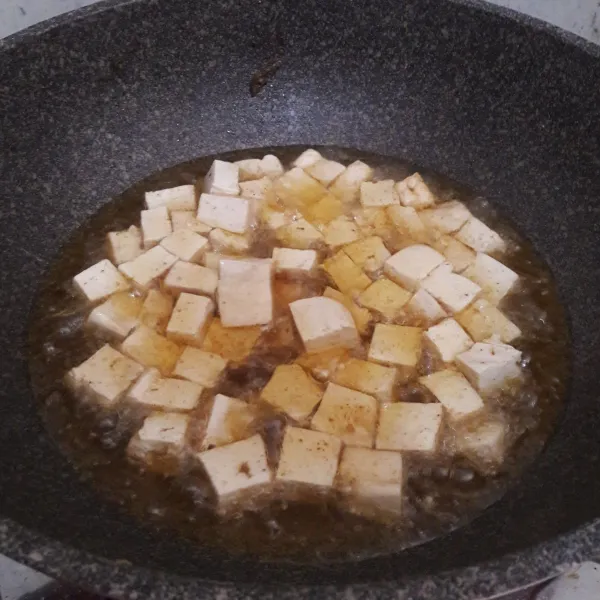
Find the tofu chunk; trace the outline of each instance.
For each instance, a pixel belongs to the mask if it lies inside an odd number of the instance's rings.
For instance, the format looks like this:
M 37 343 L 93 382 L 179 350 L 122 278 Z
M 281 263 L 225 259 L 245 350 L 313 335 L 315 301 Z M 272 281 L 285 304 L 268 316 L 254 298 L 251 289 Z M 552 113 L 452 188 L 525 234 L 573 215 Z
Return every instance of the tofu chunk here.
M 214 296 L 218 282 L 218 274 L 212 269 L 188 262 L 178 261 L 170 270 L 164 280 L 164 285 L 166 289 L 175 294 L 186 292 L 192 294 L 200 294 L 210 296 Z
M 469 383 L 467 379 L 459 372 L 451 370 L 444 370 L 419 378 L 419 382 L 433 394 L 446 410 L 449 418 L 453 423 L 457 423 L 478 414 L 485 407 L 482 399 L 477 392 Z
M 443 408 L 441 404 L 433 403 L 427 404 L 399 402 L 382 406 L 375 446 L 379 450 L 391 450 L 418 453 L 428 455 L 433 454 L 437 449 L 439 442 L 443 421 Z
M 413 291 L 417 289 L 422 281 L 435 269 L 444 263 L 445 257 L 428 246 L 423 244 L 417 244 L 404 248 L 387 259 L 384 265 L 384 271 L 387 276 L 395 282 L 408 290 Z
M 275 193 L 284 206 L 291 209 L 302 209 L 316 202 L 326 195 L 327 189 L 317 181 L 311 177 L 301 168 L 295 167 L 290 170 L 274 181 L 274 187 Z
M 519 276 L 513 271 L 497 260 L 483 253 L 478 253 L 473 263 L 464 271 L 463 275 L 469 278 L 482 288 L 482 296 L 494 305 L 498 305 L 504 297 L 512 291 L 519 280 Z
M 495 474 L 504 460 L 507 445 L 506 434 L 506 424 L 499 419 L 489 420 L 470 428 L 456 436 L 458 452 L 468 458 L 480 472 L 486 475 Z
M 360 237 L 359 229 L 355 222 L 345 216 L 340 216 L 333 220 L 324 227 L 324 240 L 327 245 L 335 249 L 358 240 Z
M 282 164 L 278 157 L 274 155 L 268 154 L 261 159 L 261 163 L 262 169 L 265 175 L 271 179 L 275 179 L 279 177 L 284 174 L 284 169 Z
M 142 235 L 140 229 L 133 225 L 126 230 L 107 233 L 107 246 L 110 259 L 117 265 L 133 260 L 143 252 L 142 247 Z
M 207 225 L 234 233 L 242 234 L 246 232 L 249 228 L 252 216 L 251 211 L 251 203 L 248 199 L 223 195 L 218 195 L 203 193 L 200 197 L 197 219 Z
M 304 421 L 312 412 L 323 396 L 323 392 L 320 386 L 297 364 L 279 365 L 275 370 L 271 378 L 261 393 L 261 400 L 288 414 L 291 418 L 297 421 Z
M 259 216 L 262 226 L 266 228 L 272 232 L 276 232 L 279 228 L 292 224 L 295 218 L 295 214 L 288 211 L 283 211 L 278 209 L 274 209 L 268 206 L 263 206 L 259 212 Z
M 150 328 L 155 330 L 160 333 L 165 332 L 168 322 L 170 318 L 173 306 L 173 299 L 169 296 L 155 289 L 150 289 L 143 303 L 139 316 L 139 322 Z
M 181 344 L 185 344 L 193 346 L 200 347 L 203 341 L 206 331 L 214 313 L 214 304 L 212 300 L 203 296 L 194 295 L 185 292 L 180 294 L 173 311 L 167 327 L 167 337 Z
M 257 158 L 251 158 L 237 161 L 232 163 L 238 167 L 239 179 L 240 182 L 245 182 L 254 180 L 258 180 L 264 177 L 264 172 L 262 166 L 262 160 Z
M 240 196 L 253 201 L 256 207 L 275 204 L 276 198 L 272 180 L 267 177 L 262 177 L 264 178 L 244 182 L 240 184 Z
M 335 348 L 326 351 L 315 353 L 306 353 L 301 355 L 296 359 L 295 363 L 301 366 L 312 374 L 318 381 L 325 381 L 330 379 L 333 373 L 339 365 L 346 361 L 349 357 L 348 351 L 344 349 Z
M 217 394 L 214 398 L 201 446 L 202 451 L 229 444 L 250 437 L 251 430 L 250 426 L 255 416 L 252 407 L 244 401 L 221 394 Z
M 68 386 L 76 393 L 82 393 L 96 402 L 106 407 L 114 406 L 121 398 L 129 387 L 143 372 L 142 366 L 106 344 L 93 355 L 80 365 L 70 370 L 67 374 L 65 380 Z
M 237 260 L 225 259 L 220 261 L 220 277 L 218 287 L 218 304 L 221 321 L 225 327 L 236 327 L 269 324 L 273 319 L 272 267 L 272 259 L 253 259 Z
M 506 250 L 506 245 L 501 236 L 490 228 L 485 223 L 474 217 L 470 217 L 460 230 L 456 234 L 456 239 L 463 243 L 477 252 L 486 253 L 500 253 Z
M 74 277 L 73 281 L 76 288 L 89 302 L 95 303 L 115 293 L 125 291 L 129 289 L 129 284 L 113 264 L 108 259 L 103 259 L 94 265 L 86 269 Z
M 384 180 L 376 182 L 362 182 L 360 188 L 360 203 L 365 208 L 372 208 L 399 204 L 399 199 L 395 189 L 395 184 L 393 180 Z
M 325 298 L 329 298 L 338 302 L 346 307 L 352 315 L 357 330 L 360 335 L 366 335 L 369 331 L 371 320 L 371 314 L 368 309 L 358 305 L 351 297 L 329 286 L 324 289 L 323 295 Z
M 239 168 L 237 164 L 219 160 L 215 160 L 212 165 L 209 171 L 204 178 L 203 187 L 204 194 L 221 194 L 227 196 L 236 196 L 239 192 Z
M 143 210 L 141 213 L 141 227 L 143 239 L 143 247 L 147 250 L 156 246 L 159 242 L 172 233 L 172 227 L 168 211 L 166 207 L 160 207 L 155 209 Z
M 282 248 L 274 248 L 272 256 L 275 272 L 277 274 L 283 274 L 293 276 L 304 276 L 313 274 L 318 263 L 318 257 L 316 251 L 312 250 L 305 250 Z
M 470 212 L 465 205 L 457 201 L 450 201 L 439 205 L 434 208 L 425 210 L 420 213 L 420 217 L 426 226 L 433 229 L 446 234 L 454 233 L 462 227 L 471 216 Z
M 371 236 L 349 244 L 344 248 L 344 252 L 348 255 L 355 264 L 368 273 L 372 274 L 382 269 L 385 262 L 391 255 L 381 238 L 377 236 Z
M 458 355 L 455 361 L 458 367 L 471 383 L 482 395 L 492 395 L 521 377 L 521 369 L 520 364 L 522 353 L 509 345 L 494 343 L 476 343 L 467 351 Z
M 307 249 L 312 248 L 323 242 L 323 235 L 310 223 L 303 218 L 298 218 L 276 229 L 276 237 L 279 243 L 290 248 L 301 249 Z
M 352 358 L 339 366 L 332 377 L 331 381 L 339 385 L 353 389 L 374 396 L 381 402 L 389 402 L 392 400 L 393 390 L 397 377 L 397 373 L 396 369 L 387 367 L 370 362 L 354 358 Z
M 156 368 L 164 375 L 170 375 L 182 351 L 177 344 L 144 325 L 140 325 L 137 329 L 132 332 L 123 342 L 121 348 L 122 352 L 143 365 L 147 367 L 152 367 Z
M 328 193 L 315 203 L 309 206 L 303 211 L 306 218 L 309 222 L 323 226 L 326 225 L 337 218 L 343 216 L 344 212 L 344 207 L 342 201 L 331 193 Z
M 196 233 L 189 229 L 181 229 L 174 232 L 162 240 L 161 244 L 167 251 L 176 256 L 181 260 L 194 263 L 199 263 L 208 247 L 208 240 L 204 237 Z
M 306 484 L 312 486 L 329 487 L 333 485 L 338 465 L 342 444 L 338 438 L 324 433 L 292 427 L 288 427 L 285 432 L 278 469 L 276 475 L 276 480 Z
M 248 234 L 241 235 L 228 232 L 218 228 L 214 228 L 209 234 L 209 238 L 212 248 L 216 251 L 222 253 L 234 255 L 240 255 L 247 254 L 251 247 L 251 240 Z
M 360 230 L 363 237 L 371 236 L 375 235 L 380 237 L 385 240 L 391 240 L 395 235 L 395 229 L 387 214 L 386 207 L 379 207 L 375 208 L 367 208 L 357 209 L 353 211 L 353 217 Z
M 170 212 L 172 227 L 174 232 L 184 229 L 188 229 L 200 235 L 206 235 L 214 228 L 197 220 L 196 215 L 196 209 L 193 210 L 185 211 L 172 211 Z
M 386 211 L 388 216 L 395 227 L 397 232 L 402 239 L 409 240 L 418 243 L 424 243 L 429 242 L 432 236 L 425 226 L 415 208 L 408 206 L 395 205 L 387 207 Z
M 305 168 L 305 171 L 312 177 L 318 181 L 323 185 L 327 187 L 338 177 L 345 171 L 345 166 L 338 162 L 322 158 L 314 163 Z
M 311 421 L 311 428 L 334 436 L 340 439 L 347 445 L 372 448 L 378 419 L 379 402 L 373 397 L 363 393 L 331 383 L 329 383 L 326 389 L 318 409 Z
M 425 290 L 422 288 L 416 292 L 405 306 L 405 313 L 409 316 L 418 324 L 424 326 L 435 324 L 446 317 L 447 313 L 433 297 Z
M 176 211 L 196 211 L 196 193 L 194 185 L 184 185 L 162 190 L 147 192 L 145 194 L 145 200 L 147 209 L 166 208 L 169 212 Z
M 155 368 L 146 368 L 142 374 L 126 392 L 125 399 L 129 404 L 135 406 L 141 404 L 144 396 L 154 385 L 161 377 L 160 372 Z
M 239 362 L 247 358 L 251 353 L 253 348 L 261 335 L 261 326 L 238 327 L 232 328 L 224 327 L 220 319 L 216 318 L 211 321 L 202 346 L 205 351 L 220 355 L 223 359 Z
M 389 280 L 384 278 L 380 278 L 373 283 L 358 296 L 358 301 L 360 305 L 377 313 L 385 320 L 392 321 L 398 318 L 401 314 L 403 308 L 411 298 L 411 293 Z
M 454 319 L 448 318 L 438 324 L 431 327 L 425 332 L 423 337 L 425 345 L 435 356 L 440 362 L 452 362 L 458 354 L 467 350 L 473 345 L 473 341 Z
M 415 368 L 418 363 L 421 355 L 422 337 L 422 329 L 417 327 L 383 324 L 376 324 L 368 355 L 369 361 L 391 366 Z
M 188 412 L 194 409 L 198 406 L 203 391 L 203 387 L 193 382 L 179 379 L 159 377 L 153 380 L 151 384 L 147 387 L 137 400 L 137 405 L 158 410 L 177 412 Z
M 410 207 L 417 209 L 422 209 L 430 207 L 436 203 L 436 198 L 424 181 L 419 173 L 415 173 L 402 181 L 396 184 L 396 191 L 403 206 Z
M 139 323 L 139 315 L 143 303 L 142 298 L 131 294 L 127 292 L 121 292 L 111 296 L 110 298 L 100 305 L 93 309 L 88 318 L 88 324 L 98 328 L 104 332 L 122 339 L 128 335 Z
M 313 297 L 295 301 L 289 305 L 296 327 L 301 337 L 307 352 L 318 352 L 334 348 L 351 348 L 357 345 L 359 341 L 359 336 L 351 312 L 342 304 L 327 297 Z
M 338 251 L 334 256 L 324 261 L 323 268 L 340 291 L 345 294 L 349 294 L 361 292 L 371 284 L 371 279 L 351 260 L 349 256 L 342 251 Z
M 348 166 L 345 171 L 340 174 L 331 185 L 329 189 L 333 194 L 339 198 L 346 204 L 350 204 L 359 200 L 360 194 L 361 184 L 365 182 L 370 181 L 373 177 L 373 169 L 361 161 L 355 161 Z
M 227 361 L 218 355 L 189 346 L 184 349 L 175 367 L 173 374 L 178 377 L 197 383 L 206 388 L 213 388 L 218 384 L 221 377 L 227 366 Z
M 142 254 L 132 261 L 120 265 L 119 269 L 128 279 L 132 280 L 137 289 L 146 290 L 154 284 L 155 280 L 165 274 L 177 260 L 177 257 L 167 251 L 161 246 L 156 246 Z
M 479 286 L 464 276 L 456 274 L 444 268 L 438 268 L 422 281 L 422 287 L 438 301 L 443 307 L 447 311 L 452 314 L 459 312 L 463 310 L 480 295 L 481 289 Z
M 457 273 L 461 273 L 475 261 L 476 254 L 473 250 L 455 238 L 450 235 L 440 234 L 432 242 L 432 246 L 443 255 L 452 266 Z
M 521 335 L 520 329 L 513 323 L 496 307 L 483 298 L 475 301 L 471 306 L 456 315 L 456 319 L 460 324 L 476 342 L 482 342 L 494 337 L 504 343 L 509 344 Z
M 323 158 L 321 154 L 317 150 L 311 149 L 307 149 L 298 156 L 292 163 L 294 167 L 298 167 L 302 169 L 305 169 L 313 165 Z

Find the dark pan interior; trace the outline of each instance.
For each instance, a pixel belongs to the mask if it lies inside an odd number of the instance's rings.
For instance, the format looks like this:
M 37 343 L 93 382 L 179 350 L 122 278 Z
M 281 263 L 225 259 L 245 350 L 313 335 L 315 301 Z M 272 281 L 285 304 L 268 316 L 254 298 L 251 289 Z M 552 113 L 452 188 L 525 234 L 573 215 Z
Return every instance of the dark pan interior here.
M 600 379 L 596 365 L 600 343 L 600 147 L 600 60 L 592 53 L 551 34 L 466 4 L 434 0 L 349 2 L 342 0 L 295 2 L 161 0 L 130 2 L 0 48 L 0 209 L 2 232 L 2 267 L 0 271 L 0 514 L 44 535 L 100 556 L 205 579 L 270 582 L 361 582 L 400 579 L 483 562 L 530 547 L 585 524 L 599 515 L 600 407 L 597 396 Z M 196 157 L 235 149 L 288 144 L 336 145 L 405 158 L 462 182 L 496 203 L 530 239 L 552 269 L 571 320 L 574 367 L 567 407 L 547 450 L 516 488 L 473 523 L 442 539 L 393 556 L 323 568 L 257 563 L 253 559 L 231 558 L 142 525 L 105 501 L 75 474 L 44 429 L 28 387 L 25 340 L 28 315 L 40 280 L 69 234 L 108 199 L 154 171 Z

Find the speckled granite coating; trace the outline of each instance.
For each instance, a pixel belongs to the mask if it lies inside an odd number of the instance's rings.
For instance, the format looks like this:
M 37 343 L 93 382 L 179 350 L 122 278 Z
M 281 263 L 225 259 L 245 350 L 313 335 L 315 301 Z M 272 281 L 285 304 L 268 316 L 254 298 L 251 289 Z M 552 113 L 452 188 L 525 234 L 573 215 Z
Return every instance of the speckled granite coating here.
M 0 551 L 52 575 L 64 577 L 118 598 L 377 598 L 466 600 L 501 592 L 547 576 L 572 561 L 593 557 L 600 547 L 599 505 L 600 415 L 597 362 L 600 345 L 600 168 L 600 51 L 576 38 L 525 18 L 512 19 L 501 9 L 483 9 L 479 3 L 431 0 L 355 2 L 220 0 L 202 4 L 193 0 L 144 0 L 97 5 L 0 42 L 0 214 L 3 230 L 0 281 L 0 509 Z M 106 200 L 152 172 L 193 157 L 238 148 L 285 144 L 333 144 L 404 157 L 467 183 L 492 200 L 523 229 L 550 264 L 570 314 L 576 360 L 569 404 L 555 436 L 524 482 L 472 524 L 436 542 L 374 560 L 317 567 L 260 563 L 223 556 L 144 526 L 104 501 L 77 476 L 43 430 L 28 388 L 24 331 L 38 281 L 70 232 Z M 249 98 L 250 75 L 280 52 L 284 55 L 282 68 L 257 98 Z M 236 581 L 236 587 L 207 582 Z

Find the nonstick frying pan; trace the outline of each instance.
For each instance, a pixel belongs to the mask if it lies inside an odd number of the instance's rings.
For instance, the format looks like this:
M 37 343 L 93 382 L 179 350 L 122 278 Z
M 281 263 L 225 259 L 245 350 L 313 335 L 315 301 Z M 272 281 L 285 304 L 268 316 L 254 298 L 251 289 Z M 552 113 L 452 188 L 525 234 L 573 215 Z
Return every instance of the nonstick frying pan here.
M 0 207 L 2 234 L 0 273 L 0 551 L 40 569 L 117 597 L 311 598 L 316 597 L 476 598 L 551 575 L 560 565 L 595 555 L 599 548 L 600 372 L 597 367 L 600 324 L 600 50 L 529 19 L 476 2 L 441 0 L 369 1 L 141 0 L 108 2 L 72 14 L 0 42 Z M 236 149 L 290 144 L 338 145 L 407 159 L 464 183 L 489 199 L 524 232 L 551 267 L 570 319 L 573 365 L 570 390 L 560 422 L 545 451 L 516 487 L 474 522 L 443 538 L 400 553 L 359 562 L 316 566 L 270 563 L 225 555 L 205 545 L 193 545 L 135 520 L 104 499 L 77 475 L 44 429 L 27 380 L 26 328 L 38 284 L 67 237 L 107 200 L 156 170 L 197 157 Z

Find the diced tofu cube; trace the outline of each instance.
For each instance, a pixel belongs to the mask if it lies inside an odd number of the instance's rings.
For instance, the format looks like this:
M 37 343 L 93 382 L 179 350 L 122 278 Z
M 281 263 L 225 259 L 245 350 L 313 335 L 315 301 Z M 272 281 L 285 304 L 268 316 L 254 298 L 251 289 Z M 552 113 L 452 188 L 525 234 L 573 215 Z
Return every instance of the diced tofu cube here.
M 262 160 L 257 158 L 253 158 L 251 159 L 246 159 L 237 161 L 232 163 L 238 167 L 239 177 L 239 181 L 243 182 L 261 179 L 265 175 L 262 166 Z
M 311 177 L 301 168 L 295 167 L 274 181 L 274 189 L 276 195 L 286 207 L 293 209 L 301 209 L 318 201 L 327 193 L 327 189 L 317 181 Z
M 202 222 L 215 228 L 219 228 L 234 233 L 243 234 L 248 230 L 252 216 L 251 212 L 251 203 L 248 199 L 230 196 L 218 195 L 203 193 L 200 197 L 197 219 Z
M 434 208 L 425 210 L 420 213 L 420 217 L 426 226 L 444 233 L 453 233 L 459 230 L 472 215 L 465 205 L 457 201 L 450 201 L 439 205 Z
M 260 206 L 264 204 L 274 204 L 276 200 L 272 179 L 264 176 L 263 178 L 251 181 L 244 182 L 240 184 L 240 195 L 244 198 L 254 201 L 256 206 Z
M 371 236 L 349 244 L 344 248 L 344 252 L 360 267 L 368 273 L 374 273 L 382 268 L 385 262 L 391 255 L 381 238 L 377 236 Z
M 360 335 L 365 335 L 368 333 L 371 321 L 371 315 L 369 310 L 360 306 L 354 302 L 350 296 L 343 294 L 343 293 L 328 286 L 324 289 L 323 296 L 336 301 L 344 305 L 350 312 L 354 320 L 357 329 Z
M 316 251 L 312 250 L 303 250 L 283 248 L 274 248 L 272 256 L 275 272 L 277 274 L 284 274 L 294 276 L 302 276 L 309 275 L 313 273 L 318 263 L 318 257 Z
M 164 332 L 169 321 L 173 306 L 173 299 L 169 296 L 157 290 L 151 289 L 148 293 L 143 303 L 141 311 L 139 315 L 139 322 L 160 333 Z
M 403 308 L 411 298 L 411 294 L 398 285 L 387 279 L 381 278 L 373 283 L 358 296 L 358 301 L 360 305 L 374 311 L 380 315 L 386 320 L 392 321 L 400 316 Z
M 297 421 L 303 421 L 310 415 L 323 396 L 323 392 L 319 385 L 308 375 L 300 365 L 296 364 L 289 365 L 279 365 L 275 370 L 271 378 L 261 393 L 261 400 L 284 412 Z
M 406 314 L 412 318 L 416 324 L 427 326 L 434 324 L 445 318 L 447 314 L 437 301 L 425 290 L 421 287 L 405 306 Z
M 212 300 L 206 297 L 185 293 L 181 293 L 176 303 L 166 330 L 168 338 L 180 343 L 200 347 L 202 343 L 210 321 L 214 313 L 214 304 Z
M 278 157 L 268 154 L 261 159 L 261 163 L 262 169 L 265 175 L 271 179 L 275 179 L 279 177 L 284 173 L 284 169 L 282 164 Z
M 444 256 L 456 272 L 461 273 L 475 261 L 476 253 L 464 244 L 452 236 L 444 234 L 439 234 L 432 242 L 432 246 Z
M 360 188 L 360 199 L 361 205 L 365 208 L 379 207 L 399 204 L 399 199 L 395 189 L 395 184 L 393 180 L 385 180 L 376 182 L 362 182 Z
M 172 233 L 161 241 L 161 246 L 169 252 L 184 261 L 196 263 L 200 262 L 204 253 L 207 249 L 208 244 L 208 240 L 204 237 L 188 229 L 181 229 Z
M 115 293 L 125 291 L 129 289 L 129 284 L 113 264 L 107 259 L 103 259 L 94 265 L 86 269 L 77 275 L 73 279 L 76 288 L 86 297 L 88 301 L 95 303 Z
M 143 300 L 139 297 L 126 292 L 120 292 L 112 296 L 102 304 L 93 309 L 88 318 L 88 324 L 99 328 L 105 332 L 121 339 L 125 337 L 136 327 L 139 322 L 139 314 L 142 308 Z
M 148 192 L 145 193 L 145 200 L 147 209 L 166 208 L 171 212 L 177 210 L 184 211 L 194 211 L 196 208 L 196 193 L 194 185 L 183 185 L 172 188 Z
M 272 265 L 272 259 L 253 259 L 239 260 L 223 259 L 220 263 L 220 277 L 218 287 L 218 303 L 221 320 L 225 327 L 237 327 L 267 324 L 273 320 L 273 297 L 271 281 Z
M 422 282 L 423 288 L 428 292 L 449 312 L 453 314 L 465 309 L 481 292 L 481 288 L 470 280 L 463 276 L 453 273 L 446 269 L 442 268 L 438 268 L 426 278 Z
M 159 410 L 178 412 L 188 412 L 194 409 L 198 406 L 203 390 L 202 386 L 190 381 L 172 378 L 159 378 L 153 380 L 151 384 L 147 387 L 137 400 L 137 405 L 154 409 Z
M 307 352 L 318 352 L 333 348 L 351 348 L 357 345 L 359 341 L 359 336 L 351 312 L 342 304 L 327 297 L 313 297 L 295 301 L 289 305 L 296 327 L 301 337 Z
M 203 187 L 204 194 L 220 194 L 228 196 L 236 196 L 239 192 L 239 169 L 238 165 L 224 161 L 219 160 L 215 160 L 212 165 L 209 171 L 204 178 Z
M 324 227 L 324 240 L 327 245 L 335 249 L 341 246 L 348 244 L 357 240 L 360 238 L 360 234 L 358 226 L 352 220 L 345 216 L 339 216 Z
M 225 370 L 227 366 L 227 361 L 218 355 L 191 347 L 186 347 L 180 357 L 175 367 L 173 374 L 178 377 L 192 381 L 208 388 L 213 388 L 218 384 L 222 374 Z
M 506 424 L 501 421 L 496 419 L 487 421 L 470 428 L 456 436 L 457 448 L 460 453 L 465 456 L 475 465 L 478 470 L 484 474 L 494 474 L 502 463 L 505 455 L 507 442 L 506 437 Z
M 476 343 L 467 351 L 457 356 L 456 363 L 460 370 L 479 391 L 482 395 L 490 395 L 508 386 L 511 382 L 520 378 L 521 374 L 521 352 L 509 345 L 494 343 Z
M 332 257 L 324 261 L 323 268 L 341 292 L 348 294 L 357 293 L 367 288 L 371 283 L 371 279 L 351 260 L 349 256 L 342 251 L 339 251 Z
M 141 227 L 143 239 L 143 247 L 147 250 L 156 246 L 159 242 L 172 233 L 172 227 L 169 214 L 166 207 L 159 207 L 159 208 L 144 210 L 141 213 Z
M 329 186 L 333 181 L 345 171 L 345 166 L 338 162 L 325 159 L 320 159 L 311 165 L 305 168 L 306 172 L 315 179 L 325 186 Z
M 309 222 L 325 225 L 344 214 L 344 207 L 341 200 L 332 194 L 329 193 L 313 204 L 307 207 L 304 211 L 304 213 Z
M 209 233 L 209 239 L 212 247 L 216 252 L 235 254 L 245 254 L 250 250 L 251 244 L 250 238 L 248 234 L 242 235 L 225 231 L 221 229 L 215 228 Z
M 363 393 L 331 383 L 329 382 L 318 409 L 311 421 L 311 428 L 334 436 L 340 439 L 347 445 L 372 448 L 377 424 L 379 405 L 378 401 L 373 397 Z
M 504 343 L 509 344 L 521 335 L 520 329 L 513 323 L 496 307 L 483 298 L 475 301 L 471 306 L 456 315 L 456 319 L 476 342 L 482 342 L 494 337 Z
M 313 165 L 324 157 L 317 151 L 313 149 L 307 149 L 298 156 L 292 163 L 294 167 L 298 167 L 304 169 Z
M 444 258 L 445 257 L 428 246 L 423 244 L 417 244 L 404 248 L 387 259 L 384 265 L 384 271 L 387 276 L 394 281 L 405 288 L 412 291 L 416 290 L 421 282 L 437 267 L 444 263 Z
M 298 218 L 290 223 L 280 227 L 276 231 L 276 239 L 283 245 L 291 248 L 302 249 L 308 249 L 314 247 L 323 241 L 323 235 L 309 222 L 302 218 Z
M 443 408 L 441 404 L 434 403 L 426 404 L 398 402 L 382 406 L 375 446 L 380 450 L 390 450 L 429 454 L 433 454 L 437 449 L 440 437 L 443 420 Z
M 362 183 L 369 181 L 373 178 L 373 169 L 361 161 L 355 161 L 349 165 L 346 169 L 332 184 L 330 188 L 331 192 L 339 198 L 346 204 L 350 204 L 357 201 L 360 196 L 360 189 Z
M 471 386 L 469 382 L 461 373 L 451 370 L 444 370 L 419 378 L 419 382 L 431 392 L 443 406 L 447 412 L 449 418 L 452 422 L 457 423 L 478 414 L 484 407 L 483 401 L 475 389 Z
M 387 402 L 391 401 L 393 393 L 393 389 L 397 379 L 397 372 L 395 368 L 391 368 L 370 362 L 354 358 L 352 358 L 339 366 L 332 378 L 332 382 L 366 393 L 375 397 L 382 402 Z
M 133 225 L 126 230 L 107 233 L 107 242 L 108 252 L 111 260 L 118 265 L 133 260 L 143 252 L 142 247 L 142 235 L 140 229 Z
M 295 214 L 293 213 L 271 208 L 270 206 L 263 206 L 260 211 L 259 216 L 261 224 L 268 229 L 273 232 L 277 231 L 278 229 L 293 223 L 295 219 Z M 321 238 L 320 234 L 316 238 Z M 282 235 L 284 236 L 288 234 L 287 233 Z
M 218 497 L 218 501 L 220 505 L 226 504 L 242 493 L 252 489 L 255 495 L 258 488 L 265 486 L 271 482 L 272 475 L 267 462 L 267 454 L 265 445 L 260 435 L 255 435 L 247 439 L 199 453 L 196 456 L 204 468 Z
M 245 402 L 222 394 L 217 394 L 214 398 L 201 446 L 201 450 L 207 450 L 232 443 L 250 437 L 251 430 L 250 426 L 255 416 L 252 407 Z
M 395 229 L 387 214 L 385 206 L 377 208 L 367 208 L 354 210 L 353 215 L 354 219 L 360 230 L 363 237 L 376 235 L 385 240 L 393 238 L 395 234 Z
M 506 245 L 502 237 L 477 218 L 471 217 L 456 234 L 456 239 L 463 243 L 477 252 L 487 253 L 502 252 L 506 249 Z
M 497 260 L 483 253 L 478 253 L 473 263 L 464 271 L 463 275 L 469 278 L 481 287 L 483 297 L 496 306 L 507 294 L 511 292 L 519 280 L 519 276 L 513 271 Z
M 106 344 L 93 355 L 80 365 L 70 370 L 66 376 L 66 384 L 76 392 L 82 393 L 104 406 L 109 407 L 115 404 L 123 395 L 129 387 L 143 372 L 142 366 Z
M 218 281 L 218 275 L 214 270 L 192 263 L 182 261 L 178 261 L 171 269 L 163 281 L 166 289 L 176 294 L 183 292 L 214 296 Z
M 156 368 L 164 375 L 170 375 L 182 351 L 177 344 L 144 325 L 141 325 L 123 341 L 121 348 L 122 352 L 143 365 L 147 367 L 152 367 Z
M 217 354 L 225 359 L 238 362 L 243 360 L 248 357 L 261 334 L 261 326 L 238 327 L 232 328 L 224 327 L 220 319 L 216 318 L 211 321 L 205 337 L 202 348 L 209 352 Z
M 446 362 L 452 362 L 458 354 L 467 350 L 473 345 L 473 341 L 454 319 L 449 318 L 444 320 L 440 323 L 431 327 L 423 335 L 425 345 L 435 356 L 439 361 Z
M 342 443 L 338 438 L 324 433 L 292 427 L 288 427 L 285 432 L 278 469 L 275 478 L 280 481 L 293 482 L 322 487 L 332 487 L 338 466 Z
M 144 396 L 148 391 L 161 377 L 160 372 L 154 368 L 147 368 L 142 374 L 128 390 L 127 390 L 125 398 L 129 403 L 135 406 L 141 403 Z
M 133 281 L 134 285 L 141 290 L 146 290 L 160 277 L 166 273 L 177 260 L 177 257 L 167 251 L 161 246 L 156 246 L 142 254 L 132 261 L 120 265 L 119 270 L 128 278 Z
M 421 346 L 422 330 L 416 327 L 382 324 L 376 324 L 368 355 L 369 361 L 380 363 L 389 366 L 416 367 L 421 355 Z
M 403 206 L 410 207 L 417 209 L 421 209 L 429 207 L 436 203 L 436 198 L 424 181 L 419 173 L 415 173 L 402 181 L 396 184 L 396 191 Z
M 420 218 L 415 208 L 409 206 L 393 205 L 386 208 L 388 217 L 396 228 L 397 232 L 401 238 L 422 243 L 430 241 L 431 235 Z
M 196 210 L 182 211 L 177 210 L 170 213 L 172 226 L 174 232 L 184 229 L 188 229 L 196 233 L 203 235 L 208 234 L 214 228 L 201 222 L 196 219 Z
M 298 357 L 295 362 L 311 373 L 317 380 L 324 381 L 329 380 L 333 373 L 341 363 L 348 359 L 349 355 L 348 351 L 344 349 L 336 348 L 317 353 L 305 353 Z

